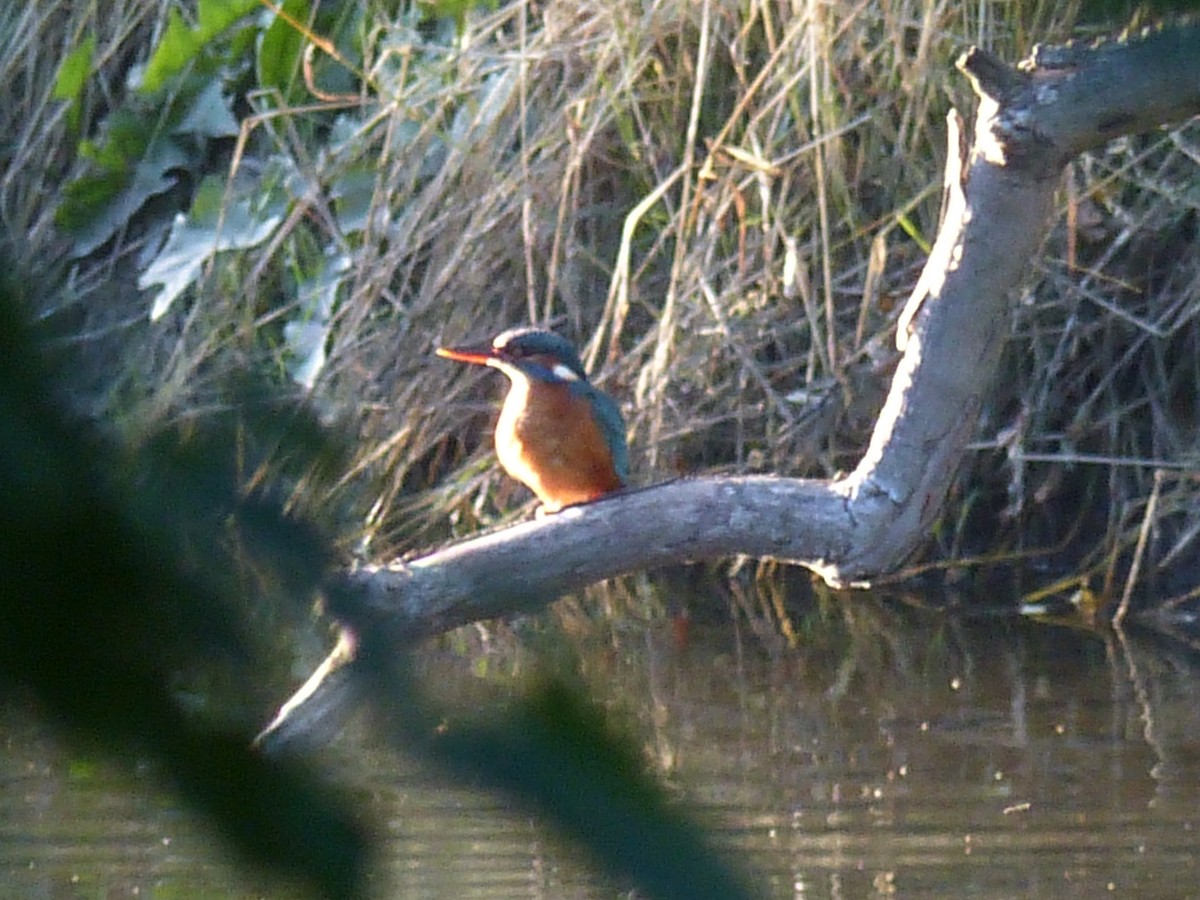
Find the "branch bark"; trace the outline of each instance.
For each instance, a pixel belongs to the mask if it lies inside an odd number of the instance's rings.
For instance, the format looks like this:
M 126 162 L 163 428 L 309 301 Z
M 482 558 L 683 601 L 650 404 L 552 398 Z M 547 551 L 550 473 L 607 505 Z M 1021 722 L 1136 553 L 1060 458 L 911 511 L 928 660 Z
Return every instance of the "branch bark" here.
M 732 555 L 773 558 L 809 567 L 834 586 L 859 584 L 898 565 L 924 537 L 941 508 L 994 378 L 1010 316 L 1010 299 L 1045 237 L 1061 170 L 1072 157 L 1122 134 L 1138 133 L 1200 112 L 1200 25 L 1193 24 L 1096 47 L 1039 48 L 1016 69 L 972 48 L 957 62 L 980 96 L 970 147 L 960 140 L 960 118 L 951 112 L 944 218 L 931 256 L 898 324 L 898 342 L 903 354 L 867 452 L 852 474 L 832 482 L 770 477 L 692 478 L 634 491 L 458 544 L 407 564 L 366 568 L 337 575 L 327 590 L 327 611 L 357 640 L 357 655 L 345 641 L 265 732 L 274 747 L 336 722 L 348 703 L 354 663 L 369 647 L 385 653 L 407 642 L 476 620 L 539 607 L 563 594 L 623 573 L 691 560 Z

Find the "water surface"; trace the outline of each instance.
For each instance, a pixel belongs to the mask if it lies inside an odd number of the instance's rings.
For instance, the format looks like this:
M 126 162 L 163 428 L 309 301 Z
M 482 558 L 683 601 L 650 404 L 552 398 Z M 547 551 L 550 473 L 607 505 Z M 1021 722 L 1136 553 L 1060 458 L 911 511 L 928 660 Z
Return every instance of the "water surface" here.
M 1196 856 L 1200 807 L 1200 669 L 1191 653 L 1175 647 L 1011 618 L 969 618 L 858 597 L 847 601 L 764 598 L 736 592 L 728 610 L 699 621 L 562 615 L 556 639 L 574 641 L 582 675 L 616 722 L 639 736 L 649 767 L 711 828 L 715 844 L 759 884 L 765 897 L 1200 897 Z M 0 718 L 0 897 L 292 897 L 295 889 L 239 869 L 147 764 L 90 755 L 62 742 L 29 712 L 10 706 Z M 327 764 L 382 836 L 371 879 L 378 897 L 593 898 L 621 896 L 625 887 L 605 881 L 578 850 L 499 796 L 448 783 L 420 762 L 388 751 L 358 726 L 331 747 Z M 446 702 L 471 710 L 520 685 L 532 652 L 494 626 L 428 648 L 420 664 Z

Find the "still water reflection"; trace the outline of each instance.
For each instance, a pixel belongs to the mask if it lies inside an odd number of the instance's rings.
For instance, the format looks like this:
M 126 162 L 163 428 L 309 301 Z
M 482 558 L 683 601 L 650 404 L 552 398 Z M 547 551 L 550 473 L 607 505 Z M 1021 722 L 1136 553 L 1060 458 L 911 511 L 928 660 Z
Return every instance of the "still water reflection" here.
M 1181 649 L 1010 618 L 967 618 L 865 599 L 777 602 L 739 596 L 729 612 L 703 624 L 562 615 L 554 638 L 575 643 L 583 675 L 620 724 L 641 736 L 651 765 L 711 829 L 716 843 L 761 885 L 765 897 L 1200 897 L 1196 850 L 1200 817 L 1200 665 Z M 9 708 L 0 719 L 0 897 L 286 897 L 294 893 L 236 870 L 192 815 L 142 767 L 89 760 L 59 745 L 25 713 Z M 346 735 L 330 753 L 339 781 L 355 795 L 383 837 L 372 880 L 380 897 L 592 898 L 621 896 L 621 888 L 596 875 L 576 851 L 497 797 L 446 784 L 410 760 L 399 759 L 360 733 Z M 530 662 L 529 645 L 472 629 L 423 655 L 422 665 L 446 699 L 473 709 L 517 683 Z

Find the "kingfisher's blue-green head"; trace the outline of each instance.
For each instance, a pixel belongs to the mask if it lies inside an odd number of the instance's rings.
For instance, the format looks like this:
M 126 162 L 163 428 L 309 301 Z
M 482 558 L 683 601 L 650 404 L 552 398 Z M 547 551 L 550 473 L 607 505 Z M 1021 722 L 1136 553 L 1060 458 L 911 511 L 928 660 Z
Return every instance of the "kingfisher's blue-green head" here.
M 505 372 L 510 378 L 523 376 L 543 381 L 556 382 L 587 381 L 586 373 L 575 349 L 570 342 L 550 330 L 533 327 L 512 328 L 496 336 L 490 344 L 436 349 L 439 356 L 459 361 L 490 366 Z

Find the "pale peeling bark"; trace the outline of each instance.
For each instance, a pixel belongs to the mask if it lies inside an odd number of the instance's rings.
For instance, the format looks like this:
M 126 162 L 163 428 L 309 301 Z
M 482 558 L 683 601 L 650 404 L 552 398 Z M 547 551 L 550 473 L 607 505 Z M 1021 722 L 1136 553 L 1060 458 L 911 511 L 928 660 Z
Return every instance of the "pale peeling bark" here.
M 1120 135 L 1140 132 L 1200 113 L 1200 26 L 1190 25 L 1096 48 L 1040 48 L 1016 70 L 975 49 L 958 62 L 981 99 L 970 146 L 960 140 L 957 114 L 952 114 L 944 216 L 934 249 L 899 324 L 898 343 L 904 352 L 868 449 L 855 472 L 834 482 L 771 477 L 691 478 L 638 490 L 458 544 L 404 565 L 365 568 L 339 576 L 327 591 L 328 613 L 348 630 L 342 644 L 268 729 L 272 747 L 336 727 L 354 692 L 352 660 L 402 647 L 406 642 L 480 619 L 537 608 L 563 594 L 620 574 L 690 560 L 736 555 L 773 558 L 809 567 L 835 586 L 857 584 L 897 566 L 925 538 L 943 503 L 991 386 L 1010 319 L 1011 300 L 1046 234 L 1060 172 L 1072 157 Z

